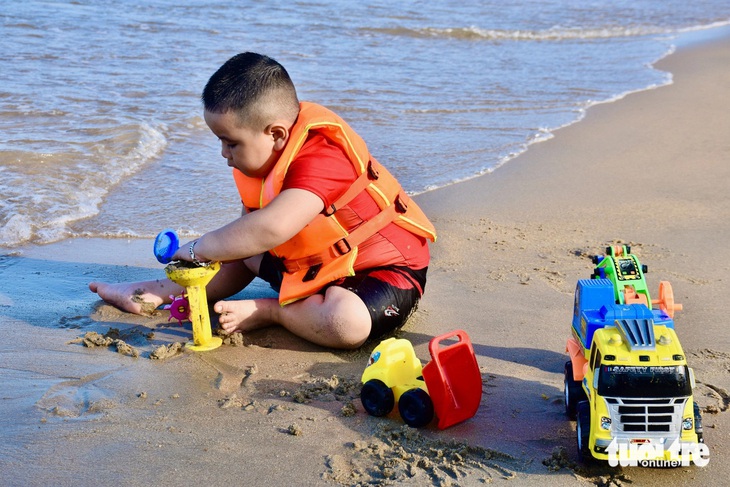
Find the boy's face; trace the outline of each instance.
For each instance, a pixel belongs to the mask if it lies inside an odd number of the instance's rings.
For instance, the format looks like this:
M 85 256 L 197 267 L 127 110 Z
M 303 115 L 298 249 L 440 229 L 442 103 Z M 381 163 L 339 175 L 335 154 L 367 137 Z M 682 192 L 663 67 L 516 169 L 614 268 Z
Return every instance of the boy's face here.
M 228 161 L 228 165 L 238 169 L 248 177 L 264 177 L 277 159 L 277 155 L 275 151 L 276 139 L 275 135 L 270 132 L 268 127 L 262 131 L 252 129 L 242 124 L 233 113 L 212 113 L 205 110 L 204 118 L 211 131 L 220 139 L 222 146 L 221 155 Z

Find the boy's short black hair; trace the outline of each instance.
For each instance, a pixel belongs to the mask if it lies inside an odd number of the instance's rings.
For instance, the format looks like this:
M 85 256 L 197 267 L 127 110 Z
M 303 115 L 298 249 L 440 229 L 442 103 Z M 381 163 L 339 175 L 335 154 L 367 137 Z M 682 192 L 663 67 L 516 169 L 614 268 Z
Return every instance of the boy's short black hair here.
M 246 52 L 235 55 L 227 61 L 211 76 L 202 93 L 203 106 L 208 112 L 221 114 L 231 111 L 235 112 L 241 123 L 256 129 L 263 129 L 276 119 L 285 118 L 294 121 L 298 113 L 299 104 L 294 85 L 288 73 L 282 65 L 268 56 L 250 52 Z

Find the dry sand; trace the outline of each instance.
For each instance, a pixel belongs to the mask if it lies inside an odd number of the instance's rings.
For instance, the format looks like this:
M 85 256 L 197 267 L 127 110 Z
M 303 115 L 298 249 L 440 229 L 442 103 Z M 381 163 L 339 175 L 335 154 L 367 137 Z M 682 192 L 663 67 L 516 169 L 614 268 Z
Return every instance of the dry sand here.
M 198 354 L 176 348 L 190 337 L 190 327 L 168 322 L 165 311 L 148 319 L 127 315 L 97 301 L 85 288 L 90 280 L 130 280 L 162 275 L 148 241 L 74 240 L 0 256 L 0 430 L 0 467 L 3 485 L 344 485 L 397 483 L 407 485 L 719 485 L 730 476 L 730 466 L 721 460 L 730 456 L 730 338 L 722 309 L 730 292 L 727 254 L 730 227 L 730 36 L 726 28 L 716 37 L 690 43 L 657 65 L 674 74 L 675 84 L 590 108 L 584 120 L 562 130 L 493 173 L 418 197 L 441 233 L 434 247 L 427 293 L 418 312 L 399 335 L 413 341 L 420 359 L 428 360 L 427 343 L 432 336 L 460 327 L 470 334 L 483 376 L 483 401 L 475 418 L 446 430 L 405 428 L 397 417 L 371 418 L 358 402 L 359 378 L 373 343 L 353 352 L 334 352 L 303 343 L 277 328 L 246 335 L 212 352 Z M 711 452 L 710 466 L 671 469 L 585 468 L 575 466 L 574 427 L 563 414 L 562 377 L 575 282 L 591 273 L 589 256 L 618 241 L 629 243 L 650 271 L 647 277 L 653 291 L 661 280 L 670 280 L 685 310 L 677 315 L 676 327 L 699 382 L 695 397 L 705 411 L 705 436 Z M 154 351 L 166 356 L 150 360 Z

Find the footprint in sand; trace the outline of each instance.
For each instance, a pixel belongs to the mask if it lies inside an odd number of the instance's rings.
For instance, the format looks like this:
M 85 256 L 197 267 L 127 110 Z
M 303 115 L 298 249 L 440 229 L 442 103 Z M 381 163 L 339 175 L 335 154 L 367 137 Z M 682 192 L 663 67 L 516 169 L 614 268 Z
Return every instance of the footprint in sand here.
M 96 383 L 115 372 L 117 370 L 112 370 L 84 376 L 78 379 L 65 380 L 53 386 L 36 402 L 35 406 L 53 416 L 61 418 L 78 418 L 91 419 L 118 405 L 101 386 Z

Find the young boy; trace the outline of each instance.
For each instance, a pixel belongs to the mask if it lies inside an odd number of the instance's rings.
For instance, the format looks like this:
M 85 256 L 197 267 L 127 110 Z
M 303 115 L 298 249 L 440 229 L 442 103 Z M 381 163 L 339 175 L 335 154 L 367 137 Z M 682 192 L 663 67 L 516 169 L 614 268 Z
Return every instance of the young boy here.
M 245 209 L 241 217 L 182 246 L 172 259 L 196 262 L 221 261 L 223 266 L 207 287 L 208 298 L 216 302 L 213 308 L 220 315 L 219 324 L 225 332 L 245 332 L 277 323 L 310 342 L 334 348 L 357 348 L 369 338 L 377 338 L 401 326 L 413 311 L 424 290 L 429 256 L 427 239 L 434 241 L 436 231 L 414 202 L 407 197 L 395 179 L 370 155 L 364 142 L 344 121 L 322 106 L 299 101 L 293 84 L 285 68 L 271 58 L 253 53 L 241 53 L 228 60 L 209 80 L 202 94 L 205 122 L 222 143 L 222 154 L 231 168 Z M 140 314 L 151 305 L 158 307 L 183 290 L 169 279 L 143 282 L 113 284 L 93 282 L 88 286 L 103 299 L 127 311 Z M 279 292 L 279 299 L 221 300 L 242 290 L 257 275 Z

